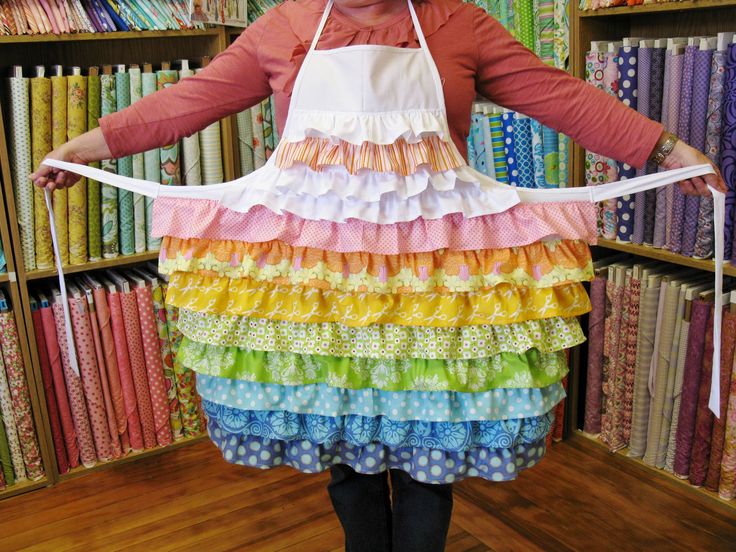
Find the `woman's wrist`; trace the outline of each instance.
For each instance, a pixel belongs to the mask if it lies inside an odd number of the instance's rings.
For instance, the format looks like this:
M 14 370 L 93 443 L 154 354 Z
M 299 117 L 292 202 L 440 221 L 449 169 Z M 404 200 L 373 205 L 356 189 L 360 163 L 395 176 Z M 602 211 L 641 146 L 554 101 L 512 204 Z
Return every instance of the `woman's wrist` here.
M 650 160 L 655 162 L 658 165 L 663 165 L 665 161 L 673 151 L 679 141 L 678 137 L 671 133 L 664 131 L 657 142 L 649 157 Z

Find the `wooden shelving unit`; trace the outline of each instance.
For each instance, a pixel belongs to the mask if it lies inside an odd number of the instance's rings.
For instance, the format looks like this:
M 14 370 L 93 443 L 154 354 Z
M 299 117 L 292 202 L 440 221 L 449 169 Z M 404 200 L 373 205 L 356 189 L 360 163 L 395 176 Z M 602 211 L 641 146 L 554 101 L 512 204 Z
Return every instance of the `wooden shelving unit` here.
M 213 57 L 227 47 L 233 34 L 228 28 L 214 27 L 201 30 L 125 32 L 0 37 L 0 70 L 4 79 L 11 65 L 22 65 L 28 74 L 34 65 L 93 66 L 150 62 L 155 65 L 162 61 L 174 61 L 180 59 L 197 60 L 204 56 Z M 3 112 L 7 104 L 4 90 L 0 86 L 0 179 L 2 183 L 0 218 L 0 231 L 8 265 L 8 274 L 0 274 L 0 287 L 5 290 L 13 306 L 18 326 L 33 404 L 34 415 L 47 476 L 43 481 L 16 485 L 0 493 L 0 498 L 28 491 L 95 470 L 159 453 L 197 441 L 201 436 L 179 440 L 169 447 L 152 449 L 129 455 L 117 461 L 99 464 L 91 469 L 78 468 L 67 474 L 59 475 L 54 453 L 30 308 L 29 286 L 47 281 L 51 284 L 57 276 L 56 269 L 26 271 L 23 266 L 13 187 L 11 177 Z M 225 180 L 234 180 L 239 165 L 235 156 L 237 132 L 234 116 L 221 121 L 223 164 Z M 143 253 L 64 267 L 65 275 L 95 270 L 129 266 L 158 259 L 158 252 Z
M 657 3 L 627 7 L 609 8 L 585 12 L 580 10 L 577 2 L 570 2 L 571 73 L 581 79 L 585 79 L 585 56 L 592 40 L 619 40 L 627 36 L 658 38 L 681 36 L 711 36 L 721 32 L 736 29 L 736 0 L 696 0 L 690 1 Z M 714 260 L 693 259 L 661 249 L 611 240 L 599 239 L 599 247 L 663 261 L 684 267 L 713 272 L 715 268 Z M 581 382 L 581 361 L 571 372 L 570 403 L 568 427 L 570 438 L 594 447 L 605 445 L 578 430 L 578 406 L 585 387 Z M 611 456 L 626 466 L 632 465 L 670 479 L 691 489 L 695 496 L 703 496 L 716 501 L 728 508 L 736 508 L 736 501 L 722 501 L 715 493 L 694 487 L 661 470 L 652 468 L 638 460 L 630 458 L 623 453 L 616 453 Z M 576 144 L 573 148 L 571 178 L 574 186 L 585 186 L 585 151 Z M 724 274 L 736 277 L 736 266 L 724 264 Z

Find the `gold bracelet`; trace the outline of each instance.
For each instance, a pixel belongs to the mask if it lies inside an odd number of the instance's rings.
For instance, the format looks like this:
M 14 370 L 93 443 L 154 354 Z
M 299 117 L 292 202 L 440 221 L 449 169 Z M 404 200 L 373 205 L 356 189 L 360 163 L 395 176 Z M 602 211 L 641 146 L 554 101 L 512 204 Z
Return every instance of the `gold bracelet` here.
M 665 133 L 665 140 L 657 146 L 650 158 L 653 161 L 658 165 L 661 165 L 664 160 L 671 154 L 676 144 L 679 140 L 679 138 L 673 134 L 669 133 Z

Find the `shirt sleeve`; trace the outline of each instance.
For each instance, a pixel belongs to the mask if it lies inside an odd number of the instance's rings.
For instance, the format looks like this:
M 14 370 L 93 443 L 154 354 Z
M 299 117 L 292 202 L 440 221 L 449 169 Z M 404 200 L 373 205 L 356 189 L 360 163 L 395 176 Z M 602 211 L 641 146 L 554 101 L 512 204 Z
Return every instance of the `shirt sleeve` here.
M 185 79 L 175 85 L 145 97 L 129 107 L 100 119 L 100 126 L 107 145 L 115 158 L 133 154 L 174 143 L 183 137 L 189 136 L 224 117 L 243 110 L 263 100 L 271 94 L 268 75 L 259 62 L 258 47 L 268 23 L 268 14 L 244 30 L 231 46 L 214 58 L 209 65 L 196 75 Z
M 561 70 L 546 65 L 523 45 L 514 39 L 501 24 L 481 10 L 477 10 L 474 27 L 478 51 L 477 92 L 495 103 L 530 116 L 545 125 L 569 136 L 586 149 L 638 167 L 645 165 L 663 130 L 662 125 L 645 117 L 605 92 Z

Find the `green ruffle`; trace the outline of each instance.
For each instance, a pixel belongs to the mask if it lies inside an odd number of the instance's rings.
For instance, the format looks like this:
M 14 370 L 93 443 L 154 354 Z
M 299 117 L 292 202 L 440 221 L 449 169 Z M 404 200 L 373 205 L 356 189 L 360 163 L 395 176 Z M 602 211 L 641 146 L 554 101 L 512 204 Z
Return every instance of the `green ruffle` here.
M 408 390 L 431 391 L 446 390 L 473 393 L 499 388 L 541 388 L 558 383 L 568 372 L 565 351 L 545 353 L 533 348 L 521 354 L 503 353 L 486 358 L 466 360 L 402 359 L 378 359 L 296 354 L 285 352 L 266 352 L 234 347 L 223 347 L 199 343 L 184 337 L 177 358 L 186 366 L 199 373 L 224 378 L 282 385 L 303 385 L 325 383 L 333 387 L 356 389 L 374 388 L 389 391 L 404 391 Z

